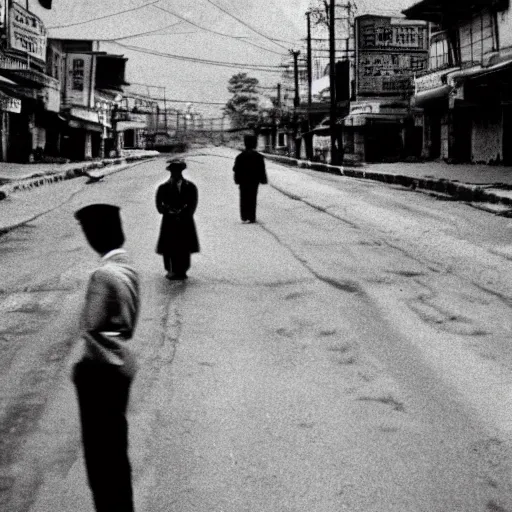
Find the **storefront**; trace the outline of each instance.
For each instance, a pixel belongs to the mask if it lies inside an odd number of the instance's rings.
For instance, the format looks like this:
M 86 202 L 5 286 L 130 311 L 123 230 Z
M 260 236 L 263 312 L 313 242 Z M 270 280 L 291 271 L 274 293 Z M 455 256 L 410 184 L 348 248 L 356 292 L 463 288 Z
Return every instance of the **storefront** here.
M 344 160 L 354 162 L 378 162 L 395 161 L 410 156 L 418 156 L 421 148 L 421 128 L 415 125 L 411 113 L 404 103 L 354 102 L 351 107 L 349 115 L 343 119 L 344 130 L 343 135 Z
M 21 100 L 13 97 L 6 93 L 0 90 L 0 161 L 7 161 L 9 157 L 9 149 L 11 140 L 10 133 L 11 133 L 10 129 L 11 123 L 14 127 L 16 124 L 15 116 L 21 116 Z M 14 118 L 12 122 L 10 118 Z

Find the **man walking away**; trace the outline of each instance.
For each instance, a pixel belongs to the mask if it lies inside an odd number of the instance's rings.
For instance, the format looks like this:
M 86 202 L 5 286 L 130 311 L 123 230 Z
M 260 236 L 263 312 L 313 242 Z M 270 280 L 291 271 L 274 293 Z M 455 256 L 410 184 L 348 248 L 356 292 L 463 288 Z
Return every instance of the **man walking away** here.
M 156 252 L 163 255 L 164 267 L 167 272 L 166 277 L 171 280 L 182 280 L 187 279 L 187 273 L 191 264 L 191 254 L 199 252 L 199 242 L 193 216 L 197 207 L 198 199 L 198 191 L 195 184 L 183 178 L 182 172 L 186 167 L 185 161 L 181 159 L 173 159 L 168 161 L 167 169 L 172 173 L 170 179 L 158 187 L 156 195 L 156 207 L 159 213 L 163 215 Z
M 75 365 L 73 375 L 79 404 L 84 454 L 88 479 L 97 512 L 133 512 L 133 499 L 130 464 L 128 454 L 128 427 L 126 415 L 130 387 L 136 371 L 135 359 L 128 347 L 128 340 L 132 338 L 139 311 L 139 277 L 122 246 L 124 241 L 119 208 L 109 204 L 94 204 L 78 210 L 75 214 L 90 245 L 101 257 L 101 265 L 90 275 L 82 317 L 82 326 L 85 348 L 82 360 Z
M 267 184 L 267 179 L 264 158 L 261 154 L 256 151 L 257 139 L 254 135 L 246 135 L 244 138 L 245 149 L 236 157 L 233 169 L 235 184 L 239 185 L 240 195 L 240 213 L 242 222 L 247 223 L 252 223 L 256 222 L 256 216 L 257 196 L 259 184 Z

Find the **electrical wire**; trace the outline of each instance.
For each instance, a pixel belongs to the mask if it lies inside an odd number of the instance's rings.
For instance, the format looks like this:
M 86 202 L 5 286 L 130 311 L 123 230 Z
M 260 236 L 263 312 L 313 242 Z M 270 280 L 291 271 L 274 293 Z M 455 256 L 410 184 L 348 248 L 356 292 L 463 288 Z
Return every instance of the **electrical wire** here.
M 260 64 L 232 63 L 231 62 L 217 61 L 192 57 L 188 57 L 181 55 L 171 54 L 145 48 L 125 44 L 113 41 L 113 43 L 133 51 L 171 59 L 217 66 L 221 67 L 250 69 L 255 71 L 270 72 L 281 72 L 282 66 L 276 66 Z
M 151 6 L 159 2 L 161 0 L 154 0 L 137 7 L 128 9 L 121 11 L 83 21 L 67 24 L 51 26 L 48 26 L 47 29 L 57 29 L 64 28 L 81 25 L 108 18 L 113 17 L 129 12 L 131 12 L 142 9 L 146 7 Z
M 274 44 L 286 50 L 289 49 L 278 43 L 273 39 L 261 32 L 242 20 L 237 17 L 228 11 L 216 4 L 211 0 L 205 0 L 210 4 L 237 21 L 254 32 L 261 36 L 270 41 Z
M 228 38 L 254 46 L 258 48 L 278 55 L 282 55 L 282 53 L 260 46 L 250 41 L 247 41 L 244 36 L 235 36 L 221 32 L 216 31 L 198 24 L 180 15 L 175 12 L 157 5 L 152 6 L 157 9 L 172 15 L 200 29 L 205 31 L 219 36 Z
M 174 23 L 161 28 L 149 31 L 142 32 L 126 36 L 116 38 L 104 39 L 97 39 L 97 41 L 104 42 L 112 42 L 139 37 L 156 33 L 178 25 L 182 23 L 181 21 Z M 173 35 L 171 34 L 164 34 L 167 35 Z M 176 33 L 179 34 L 181 33 Z

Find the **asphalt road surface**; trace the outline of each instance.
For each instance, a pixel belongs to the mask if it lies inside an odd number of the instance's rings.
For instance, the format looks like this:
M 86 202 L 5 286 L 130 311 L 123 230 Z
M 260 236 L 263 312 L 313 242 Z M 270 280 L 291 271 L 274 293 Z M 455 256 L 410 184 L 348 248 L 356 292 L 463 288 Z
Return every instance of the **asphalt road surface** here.
M 73 179 L 36 192 L 70 197 L 57 208 L 0 238 L 0 511 L 12 512 L 93 511 L 81 453 L 77 405 L 69 373 L 81 350 L 77 322 L 88 274 L 97 262 L 72 215 L 77 208 L 92 202 L 111 202 L 122 207 L 127 244 L 142 277 L 142 312 L 133 344 L 141 364 L 131 395 L 129 422 L 136 510 L 140 512 L 512 512 L 512 401 L 511 296 L 512 223 L 508 219 L 385 184 L 295 170 L 268 162 L 269 185 L 260 189 L 257 225 L 241 225 L 238 214 L 238 192 L 232 180 L 233 150 L 211 148 L 189 154 L 185 175 L 199 186 L 198 228 L 202 253 L 194 255 L 189 281 L 169 283 L 165 278 L 160 257 L 154 253 L 160 219 L 153 202 L 156 186 L 168 177 L 163 160 L 145 162 L 90 186 Z

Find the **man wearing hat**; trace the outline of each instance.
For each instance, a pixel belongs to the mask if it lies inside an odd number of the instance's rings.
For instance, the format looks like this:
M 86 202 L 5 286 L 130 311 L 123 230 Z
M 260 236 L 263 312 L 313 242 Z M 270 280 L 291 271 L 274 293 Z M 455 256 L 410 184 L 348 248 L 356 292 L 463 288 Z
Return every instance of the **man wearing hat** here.
M 242 223 L 252 223 L 256 222 L 256 216 L 257 196 L 259 184 L 267 184 L 267 179 L 264 158 L 260 153 L 256 151 L 257 144 L 257 140 L 256 136 L 250 135 L 244 135 L 245 150 L 236 157 L 233 170 L 235 184 L 239 185 L 240 197 L 240 212 Z
M 128 346 L 128 340 L 132 338 L 139 311 L 139 278 L 123 247 L 124 240 L 119 207 L 106 204 L 93 204 L 78 210 L 75 214 L 90 245 L 101 257 L 100 266 L 91 274 L 87 289 L 81 324 L 85 346 L 82 358 L 74 367 L 73 376 L 79 404 L 84 454 L 88 479 L 97 512 L 133 512 L 133 496 L 131 478 L 131 468 L 128 455 L 128 427 L 126 415 L 130 386 L 136 371 L 135 359 Z
M 163 215 L 156 252 L 163 256 L 164 267 L 167 272 L 166 277 L 171 280 L 185 280 L 191 263 L 191 254 L 199 252 L 199 243 L 195 224 L 193 216 L 198 202 L 198 191 L 195 184 L 183 178 L 182 172 L 186 167 L 185 161 L 181 159 L 170 159 L 166 168 L 172 173 L 170 179 L 158 187 L 156 195 L 156 207 L 159 213 Z

